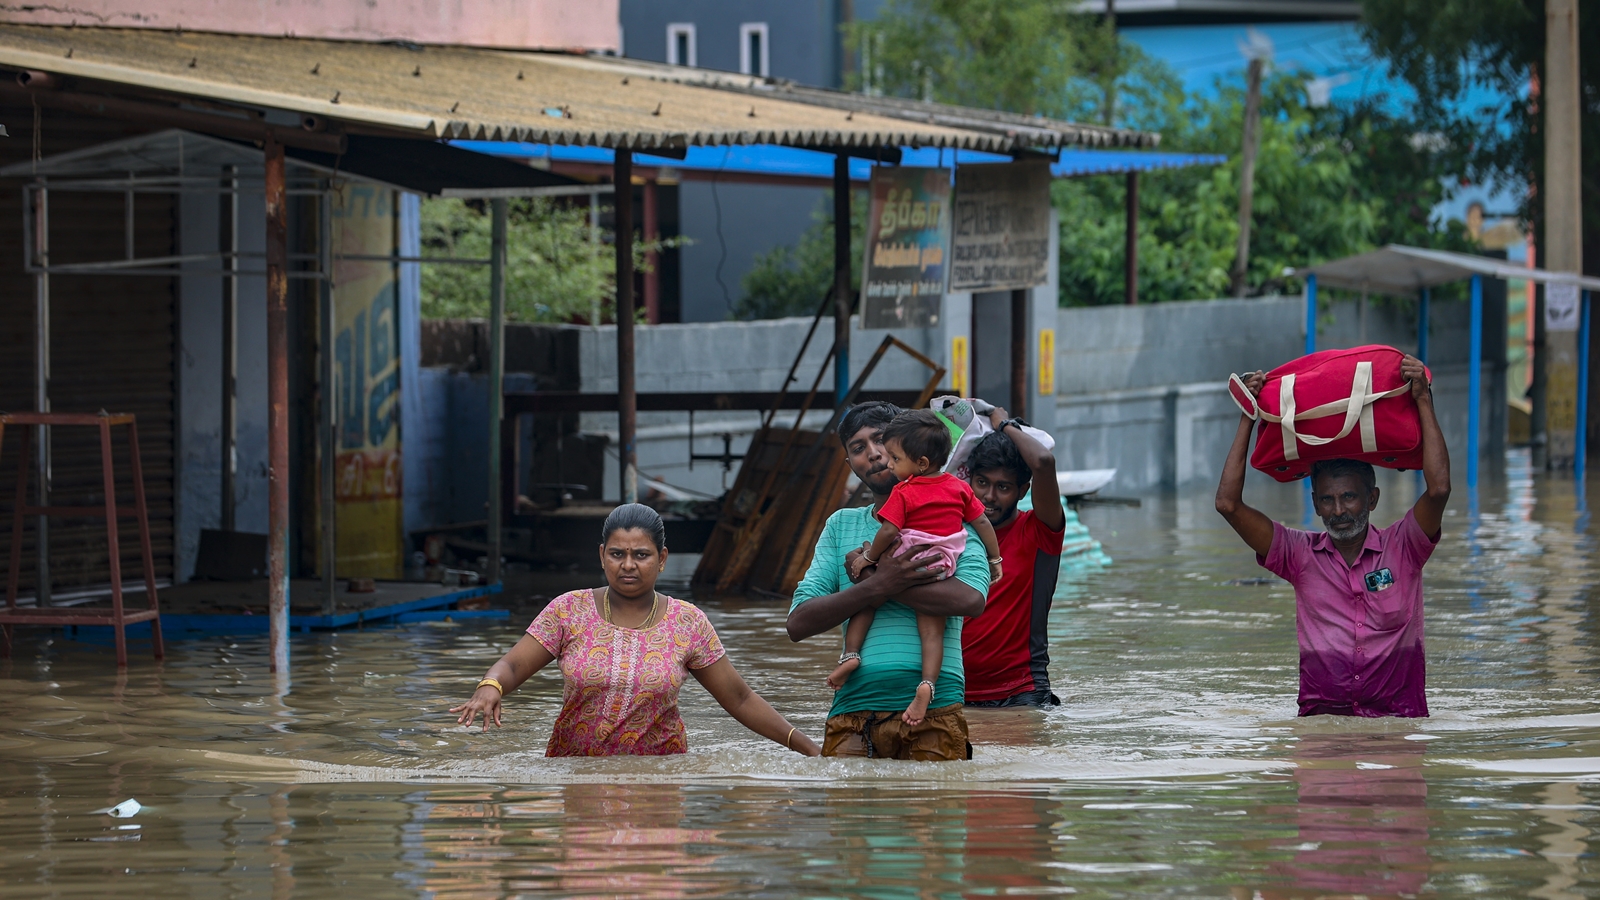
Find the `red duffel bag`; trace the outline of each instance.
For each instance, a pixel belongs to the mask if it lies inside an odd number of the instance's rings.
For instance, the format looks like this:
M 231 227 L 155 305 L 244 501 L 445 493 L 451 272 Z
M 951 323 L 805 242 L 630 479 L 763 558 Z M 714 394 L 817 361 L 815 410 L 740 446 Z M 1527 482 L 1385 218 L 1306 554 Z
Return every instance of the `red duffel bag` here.
M 1348 349 L 1322 351 L 1299 358 L 1269 372 L 1259 398 L 1252 397 L 1237 374 L 1229 378 L 1230 394 L 1246 415 L 1260 422 L 1251 465 L 1282 483 L 1308 476 L 1313 461 L 1346 457 L 1390 469 L 1421 469 L 1422 463 L 1420 420 L 1409 386 L 1401 372 L 1402 352 L 1389 346 L 1371 345 Z

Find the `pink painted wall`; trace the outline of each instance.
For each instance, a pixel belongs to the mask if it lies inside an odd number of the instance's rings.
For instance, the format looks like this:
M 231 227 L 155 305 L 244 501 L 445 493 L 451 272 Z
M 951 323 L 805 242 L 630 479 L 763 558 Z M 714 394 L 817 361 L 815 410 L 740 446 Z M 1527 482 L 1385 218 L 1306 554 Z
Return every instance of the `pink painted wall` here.
M 199 31 L 364 40 L 406 40 L 431 44 L 451 44 L 521 48 L 554 48 L 619 49 L 619 0 L 75 0 L 57 4 L 0 4 L 0 21 L 40 24 L 69 24 L 170 29 L 179 27 Z

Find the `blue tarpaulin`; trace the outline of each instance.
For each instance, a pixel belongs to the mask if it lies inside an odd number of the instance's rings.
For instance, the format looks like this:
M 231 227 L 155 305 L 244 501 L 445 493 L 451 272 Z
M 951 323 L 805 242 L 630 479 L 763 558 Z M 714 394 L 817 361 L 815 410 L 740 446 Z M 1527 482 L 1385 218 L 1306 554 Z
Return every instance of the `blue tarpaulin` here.
M 831 179 L 835 157 L 830 153 L 770 145 L 741 146 L 688 148 L 686 158 L 681 160 L 635 153 L 635 165 L 672 167 L 684 171 Z M 1064 150 L 1050 168 L 1057 178 L 1153 171 L 1225 163 L 1227 156 L 1210 154 L 1093 150 Z M 612 165 L 612 150 L 594 147 L 482 141 L 454 141 L 454 146 L 495 156 L 521 160 Z M 903 149 L 901 166 L 940 166 L 1008 162 L 1009 156 L 963 150 Z M 868 180 L 873 161 L 851 157 L 850 172 L 852 180 Z

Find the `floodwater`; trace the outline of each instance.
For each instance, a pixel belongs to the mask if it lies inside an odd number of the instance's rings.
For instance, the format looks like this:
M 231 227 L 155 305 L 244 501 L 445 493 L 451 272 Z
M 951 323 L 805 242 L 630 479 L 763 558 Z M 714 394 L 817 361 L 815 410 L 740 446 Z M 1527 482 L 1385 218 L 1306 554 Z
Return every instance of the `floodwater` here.
M 1460 487 L 1426 580 L 1430 720 L 1296 719 L 1296 655 L 1291 592 L 1281 583 L 1226 583 L 1264 576 L 1200 491 L 1148 499 L 1142 509 L 1090 508 L 1083 516 L 1116 564 L 1064 578 L 1051 622 L 1053 674 L 1065 704 L 1053 710 L 973 713 L 974 761 L 946 764 L 802 759 L 744 733 L 691 682 L 683 691 L 692 752 L 673 759 L 543 760 L 541 753 L 561 694 L 558 674 L 540 675 L 511 697 L 504 731 L 466 733 L 444 712 L 518 636 L 525 611 L 508 623 L 478 620 L 294 637 L 294 680 L 285 691 L 266 674 L 265 639 L 174 641 L 162 666 L 135 654 L 125 676 L 113 675 L 108 648 L 25 631 L 16 658 L 0 668 L 0 895 L 319 897 L 694 896 L 913 897 L 1078 895 L 1084 897 L 1599 896 L 1600 698 L 1597 694 L 1594 538 L 1568 480 L 1527 477 L 1525 460 L 1513 457 L 1510 475 L 1483 489 L 1475 516 Z M 774 605 L 707 605 L 737 668 L 801 727 L 820 737 L 834 642 L 789 643 Z M 1251 500 L 1294 523 L 1304 518 L 1303 487 L 1255 484 Z M 1415 493 L 1412 475 L 1387 475 L 1379 521 L 1392 521 Z M 129 819 L 97 812 L 132 797 L 145 807 Z

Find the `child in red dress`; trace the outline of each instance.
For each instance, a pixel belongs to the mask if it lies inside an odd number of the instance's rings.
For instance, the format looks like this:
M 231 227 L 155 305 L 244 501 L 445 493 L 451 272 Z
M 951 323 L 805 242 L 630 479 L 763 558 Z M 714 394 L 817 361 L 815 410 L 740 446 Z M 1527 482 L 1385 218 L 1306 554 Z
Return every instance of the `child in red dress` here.
M 941 471 L 952 449 L 951 435 L 945 424 L 931 409 L 901 412 L 884 430 L 884 445 L 899 482 L 876 515 L 882 524 L 870 547 L 852 563 L 851 577 L 857 578 L 887 551 L 928 544 L 927 552 L 939 556 L 928 567 L 943 569 L 942 578 L 952 574 L 966 545 L 965 524 L 970 523 L 985 545 L 992 581 L 1000 578 L 1000 553 L 995 532 L 968 483 Z M 931 701 L 942 662 L 945 618 L 918 614 L 917 621 L 921 649 L 922 679 L 902 719 L 909 726 L 920 724 Z M 860 653 L 873 619 L 873 611 L 866 610 L 850 617 L 839 665 L 826 681 L 836 691 L 860 665 Z

